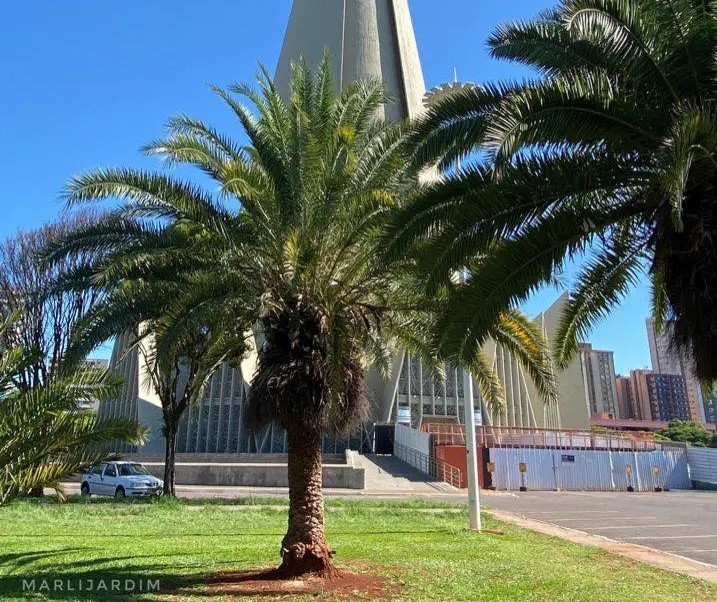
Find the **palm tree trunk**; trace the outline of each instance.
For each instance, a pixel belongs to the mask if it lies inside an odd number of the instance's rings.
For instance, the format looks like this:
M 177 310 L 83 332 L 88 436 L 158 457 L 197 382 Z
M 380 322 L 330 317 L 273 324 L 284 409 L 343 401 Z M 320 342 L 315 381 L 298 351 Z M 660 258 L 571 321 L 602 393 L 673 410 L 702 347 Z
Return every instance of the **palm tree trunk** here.
M 333 576 L 336 572 L 331 561 L 333 553 L 329 548 L 325 538 L 322 481 L 321 432 L 315 429 L 306 429 L 300 423 L 288 427 L 288 470 L 290 502 L 288 524 L 288 530 L 282 542 L 282 554 L 283 560 L 280 571 L 288 576 L 299 576 L 311 573 L 318 573 L 324 576 Z
M 164 421 L 165 423 L 165 454 L 163 495 L 171 497 L 175 497 L 175 475 L 176 453 L 177 441 L 178 421 L 172 416 L 165 415 Z

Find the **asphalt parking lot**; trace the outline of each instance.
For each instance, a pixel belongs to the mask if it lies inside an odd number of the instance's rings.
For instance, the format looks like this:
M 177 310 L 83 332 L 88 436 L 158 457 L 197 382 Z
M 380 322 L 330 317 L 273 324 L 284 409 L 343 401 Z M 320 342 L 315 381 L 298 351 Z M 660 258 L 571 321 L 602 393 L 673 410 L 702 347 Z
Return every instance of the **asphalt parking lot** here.
M 486 507 L 508 512 L 623 542 L 644 545 L 717 566 L 717 492 L 685 491 L 659 493 L 575 492 L 547 492 L 495 493 L 484 495 L 482 501 Z

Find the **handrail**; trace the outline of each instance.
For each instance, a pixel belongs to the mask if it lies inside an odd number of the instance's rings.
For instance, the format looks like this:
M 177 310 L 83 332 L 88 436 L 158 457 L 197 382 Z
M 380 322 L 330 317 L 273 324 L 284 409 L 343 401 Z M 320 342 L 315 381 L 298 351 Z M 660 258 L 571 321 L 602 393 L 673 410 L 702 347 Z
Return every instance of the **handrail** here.
M 449 484 L 457 488 L 461 488 L 463 480 L 462 471 L 458 468 L 438 458 L 428 456 L 417 450 L 395 442 L 394 447 L 394 455 L 398 458 L 422 472 L 432 477 Z
M 478 445 L 484 447 L 519 447 L 559 449 L 568 448 L 648 451 L 656 448 L 654 437 L 622 432 L 601 432 L 570 430 L 491 426 L 476 426 Z M 465 427 L 461 425 L 438 423 L 423 423 L 422 431 L 432 436 L 434 445 L 465 445 Z

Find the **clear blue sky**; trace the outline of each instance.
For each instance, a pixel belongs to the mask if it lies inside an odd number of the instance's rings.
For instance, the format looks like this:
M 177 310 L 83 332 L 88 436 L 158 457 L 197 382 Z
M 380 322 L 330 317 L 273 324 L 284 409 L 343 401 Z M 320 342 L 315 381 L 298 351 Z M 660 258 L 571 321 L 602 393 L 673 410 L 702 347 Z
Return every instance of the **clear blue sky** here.
M 134 165 L 152 168 L 156 163 L 139 155 L 140 145 L 162 134 L 163 122 L 179 111 L 203 117 L 227 132 L 237 131 L 237 126 L 206 85 L 252 81 L 259 60 L 274 70 L 290 8 L 290 0 L 162 0 L 118 2 L 59 2 L 52 0 L 29 0 L 4 3 L 0 32 L 0 76 L 4 82 L 0 94 L 0 164 L 2 171 L 0 238 L 53 219 L 61 209 L 57 196 L 66 180 L 75 173 L 98 166 Z M 488 34 L 499 22 L 530 17 L 554 3 L 547 0 L 503 0 L 496 2 L 469 0 L 410 0 L 428 87 L 450 80 L 455 66 L 461 79 L 474 82 L 524 76 L 526 71 L 516 66 L 489 59 L 485 43 Z M 616 370 L 623 371 L 650 364 L 643 318 L 648 314 L 648 290 L 642 286 L 590 339 L 598 348 L 615 349 Z M 558 293 L 552 290 L 536 296 L 525 308 L 532 315 L 550 304 Z

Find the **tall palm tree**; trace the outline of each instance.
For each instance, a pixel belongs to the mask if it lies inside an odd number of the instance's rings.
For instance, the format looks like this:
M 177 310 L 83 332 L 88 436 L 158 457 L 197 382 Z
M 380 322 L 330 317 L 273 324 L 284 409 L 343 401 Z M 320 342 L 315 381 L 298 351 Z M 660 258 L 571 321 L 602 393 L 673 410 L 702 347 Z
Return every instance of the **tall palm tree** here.
M 91 368 L 63 365 L 52 380 L 27 389 L 17 389 L 15 380 L 37 361 L 36 353 L 18 348 L 1 348 L 0 353 L 0 506 L 27 492 L 45 486 L 57 488 L 60 480 L 99 462 L 113 457 L 107 450 L 107 444 L 116 441 L 132 444 L 141 444 L 145 434 L 144 429 L 132 420 L 98 418 L 87 406 L 112 398 L 119 390 L 119 383 L 105 373 Z M 12 320 L 0 325 L 0 337 L 7 329 L 15 327 Z
M 200 168 L 212 181 L 216 194 L 166 175 L 135 170 L 99 170 L 74 178 L 65 194 L 70 203 L 115 199 L 120 205 L 97 225 L 83 229 L 50 254 L 60 255 L 99 249 L 105 256 L 78 276 L 102 287 L 115 283 L 117 290 L 159 282 L 170 289 L 172 302 L 162 311 L 172 318 L 161 325 L 161 341 L 170 348 L 181 343 L 186 333 L 213 323 L 217 315 L 224 316 L 215 347 L 237 365 L 248 348 L 257 347 L 258 366 L 251 383 L 244 418 L 253 430 L 274 422 L 288 431 L 289 525 L 281 547 L 284 574 L 332 573 L 331 553 L 324 535 L 321 444 L 323 432 L 347 432 L 363 423 L 370 406 L 363 374 L 369 365 L 386 370 L 395 340 L 427 358 L 436 303 L 424 296 L 410 257 L 385 264 L 377 253 L 382 231 L 390 216 L 417 185 L 418 172 L 407 159 L 409 125 L 378 121 L 377 110 L 386 100 L 380 81 L 361 80 L 337 94 L 327 58 L 314 76 L 305 64 L 295 65 L 290 98 L 281 98 L 266 71 L 259 78 L 259 92 L 244 86 L 215 90 L 237 116 L 249 145 L 242 146 L 198 120 L 183 115 L 170 120 L 168 137 L 147 146 L 145 151 L 173 163 L 186 163 Z M 522 349 L 527 362 L 549 379 L 544 353 L 534 332 L 522 329 L 512 321 L 513 343 Z M 242 97 L 252 102 L 254 109 L 239 102 Z M 495 390 L 495 377 L 487 378 Z
M 648 273 L 651 281 L 654 313 L 661 323 L 674 322 L 674 343 L 694 357 L 700 378 L 717 379 L 717 110 L 714 99 L 717 49 L 717 2 L 698 0 L 565 0 L 533 20 L 499 27 L 489 40 L 492 56 L 529 65 L 542 76 L 535 80 L 459 88 L 436 104 L 421 125 L 419 161 L 438 161 L 445 169 L 468 157 L 471 163 L 429 189 L 397 219 L 389 241 L 395 254 L 418 240 L 428 246 L 423 263 L 434 283 L 463 266 L 476 268 L 443 323 L 442 345 L 469 352 L 473 344 L 470 333 L 484 330 L 507 305 L 519 303 L 540 286 L 560 278 L 564 269 L 577 261 L 579 268 L 572 300 L 562 321 L 555 358 L 564 366 L 575 352 L 578 342 Z

